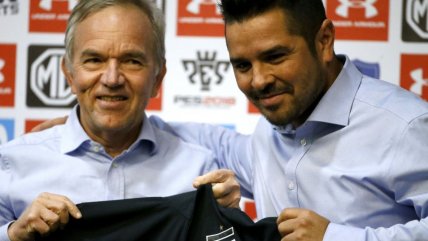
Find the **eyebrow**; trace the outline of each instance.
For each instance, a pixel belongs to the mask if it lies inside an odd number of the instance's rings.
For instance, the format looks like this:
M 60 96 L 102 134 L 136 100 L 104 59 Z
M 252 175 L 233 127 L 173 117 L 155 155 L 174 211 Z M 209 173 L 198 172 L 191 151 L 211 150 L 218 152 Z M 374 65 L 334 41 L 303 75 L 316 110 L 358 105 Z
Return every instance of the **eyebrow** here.
M 293 50 L 288 47 L 281 45 L 277 45 L 267 50 L 263 51 L 258 54 L 258 58 L 262 58 L 262 59 L 273 54 L 279 53 L 283 53 L 288 54 L 292 52 L 292 51 Z M 233 58 L 234 57 L 230 58 L 230 61 L 232 64 L 237 63 L 249 61 L 245 58 L 239 58 L 241 57 Z
M 81 54 L 80 57 L 87 56 L 92 56 L 99 57 L 103 56 L 97 51 L 92 49 L 88 49 L 84 50 Z
M 119 57 L 120 58 L 133 58 L 140 59 L 145 61 L 147 60 L 147 56 L 144 52 L 140 51 L 129 51 L 127 52 L 126 52 Z
M 292 52 L 292 50 L 288 47 L 282 45 L 278 45 L 260 53 L 259 56 L 263 58 L 264 57 L 279 53 L 283 53 L 288 54 Z

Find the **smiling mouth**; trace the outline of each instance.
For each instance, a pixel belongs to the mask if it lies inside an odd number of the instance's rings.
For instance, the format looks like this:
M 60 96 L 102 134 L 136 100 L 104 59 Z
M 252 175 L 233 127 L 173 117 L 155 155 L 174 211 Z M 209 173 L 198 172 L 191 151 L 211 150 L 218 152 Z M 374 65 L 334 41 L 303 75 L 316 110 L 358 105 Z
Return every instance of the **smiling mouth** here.
M 103 101 L 111 102 L 118 101 L 122 101 L 127 100 L 127 97 L 121 96 L 100 96 L 96 98 Z

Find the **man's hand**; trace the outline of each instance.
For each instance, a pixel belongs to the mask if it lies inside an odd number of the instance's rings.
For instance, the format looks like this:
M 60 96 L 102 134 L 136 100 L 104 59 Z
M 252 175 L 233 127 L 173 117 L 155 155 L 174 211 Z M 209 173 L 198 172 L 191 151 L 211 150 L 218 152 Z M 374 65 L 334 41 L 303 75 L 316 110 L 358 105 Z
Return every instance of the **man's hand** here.
M 57 125 L 64 124 L 66 121 L 68 117 L 69 116 L 63 116 L 65 117 L 60 117 L 53 119 L 45 121 L 31 129 L 30 133 L 31 132 L 35 132 L 44 130 L 52 127 Z
M 221 169 L 212 171 L 204 175 L 198 177 L 194 180 L 193 185 L 196 188 L 204 184 L 208 184 L 209 183 L 213 184 L 213 188 L 212 186 L 214 196 L 219 204 L 225 207 L 239 208 L 239 204 L 241 196 L 240 191 L 240 187 L 235 175 L 232 171 L 225 169 Z
M 13 223 L 8 227 L 8 234 L 11 241 L 33 241 L 36 233 L 37 233 L 43 236 L 47 235 L 59 228 L 63 228 L 68 223 L 70 215 L 77 219 L 81 218 L 81 214 L 76 205 L 70 200 L 67 197 L 59 195 L 47 193 L 42 193 L 37 198 L 30 206 L 28 206 L 21 216 Z
M 287 208 L 282 211 L 277 219 L 278 229 L 282 237 L 282 241 L 322 241 L 328 225 L 330 221 L 325 218 L 312 211 L 306 209 L 292 208 Z

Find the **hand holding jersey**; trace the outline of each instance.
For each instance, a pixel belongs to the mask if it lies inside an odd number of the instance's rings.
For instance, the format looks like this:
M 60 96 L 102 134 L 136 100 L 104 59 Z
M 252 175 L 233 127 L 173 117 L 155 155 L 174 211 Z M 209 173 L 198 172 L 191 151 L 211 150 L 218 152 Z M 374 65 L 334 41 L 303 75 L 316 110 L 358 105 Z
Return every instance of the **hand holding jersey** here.
M 81 213 L 75 204 L 65 196 L 48 193 L 41 193 L 31 205 L 27 207 L 23 214 L 12 224 L 8 230 L 8 233 L 11 241 L 30 241 L 34 240 L 34 236 L 36 233 L 42 235 L 47 235 L 59 228 L 63 228 L 68 222 L 70 215 L 77 219 L 81 218 Z

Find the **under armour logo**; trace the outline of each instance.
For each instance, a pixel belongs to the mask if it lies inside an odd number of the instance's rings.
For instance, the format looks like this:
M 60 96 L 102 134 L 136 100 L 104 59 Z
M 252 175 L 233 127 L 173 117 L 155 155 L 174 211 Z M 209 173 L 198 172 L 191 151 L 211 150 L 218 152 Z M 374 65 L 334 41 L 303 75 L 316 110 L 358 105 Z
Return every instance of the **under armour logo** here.
M 335 10 L 338 15 L 346 18 L 349 17 L 349 9 L 352 8 L 364 8 L 365 10 L 365 17 L 368 18 L 375 17 L 378 13 L 378 11 L 374 4 L 378 0 L 337 0 L 342 4 Z
M 0 83 L 4 82 L 5 79 L 3 73 L 1 72 L 5 64 L 5 61 L 2 59 L 0 59 Z
M 204 4 L 205 5 L 215 5 L 216 7 L 216 14 L 221 14 L 219 7 L 218 8 L 216 0 L 191 0 L 191 2 L 187 5 L 186 10 L 191 13 L 195 14 L 199 14 L 200 12 L 200 5 Z
M 52 4 L 54 0 L 41 0 L 39 4 L 39 7 L 43 9 L 48 11 L 52 10 Z M 68 1 L 68 10 L 71 11 L 76 4 L 77 4 L 78 0 L 65 0 Z
M 410 88 L 411 91 L 419 95 L 422 95 L 422 91 L 424 86 L 428 86 L 428 79 L 423 79 L 423 69 L 421 68 L 419 68 L 412 71 L 411 71 L 410 75 L 414 81 L 414 83 Z

